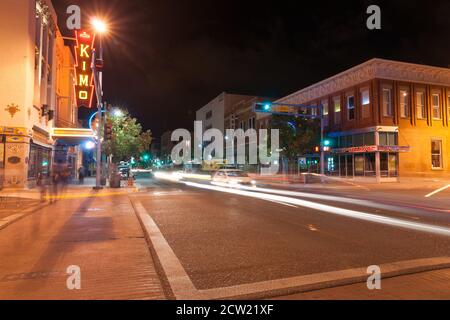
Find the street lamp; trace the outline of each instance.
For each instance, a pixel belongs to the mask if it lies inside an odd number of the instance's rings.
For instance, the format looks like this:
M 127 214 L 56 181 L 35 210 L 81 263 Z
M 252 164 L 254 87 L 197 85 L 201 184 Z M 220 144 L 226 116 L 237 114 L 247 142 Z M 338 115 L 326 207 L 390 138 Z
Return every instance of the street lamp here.
M 102 38 L 102 34 L 107 33 L 107 27 L 105 22 L 97 18 L 93 18 L 91 21 L 92 26 L 99 38 L 99 56 L 97 60 L 96 49 L 93 50 L 92 59 L 92 63 L 91 67 L 93 72 L 94 78 L 95 91 L 96 91 L 99 124 L 99 128 L 97 131 L 97 150 L 96 173 L 96 185 L 93 189 L 101 189 L 101 138 L 102 140 L 101 133 L 102 105 L 102 97 L 103 93 L 102 84 L 102 70 L 97 70 L 97 66 L 103 66 L 103 55 Z
M 119 109 L 114 109 L 113 111 L 113 115 L 116 117 L 122 117 L 123 115 L 123 111 Z

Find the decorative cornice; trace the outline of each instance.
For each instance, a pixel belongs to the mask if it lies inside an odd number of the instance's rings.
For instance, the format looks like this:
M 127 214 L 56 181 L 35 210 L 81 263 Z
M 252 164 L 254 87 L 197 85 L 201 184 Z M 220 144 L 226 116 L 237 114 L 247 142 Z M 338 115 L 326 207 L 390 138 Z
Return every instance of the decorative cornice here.
M 57 28 L 55 21 L 53 19 L 50 9 L 45 0 L 37 0 L 36 3 L 36 18 L 40 17 L 43 18 L 43 23 L 47 25 L 52 32 L 55 37 Z
M 324 97 L 331 94 L 354 86 L 367 81 L 377 78 L 409 82 L 423 83 L 437 85 L 450 86 L 450 69 L 388 60 L 380 59 L 375 58 L 336 75 L 280 99 L 276 102 L 300 104 Z

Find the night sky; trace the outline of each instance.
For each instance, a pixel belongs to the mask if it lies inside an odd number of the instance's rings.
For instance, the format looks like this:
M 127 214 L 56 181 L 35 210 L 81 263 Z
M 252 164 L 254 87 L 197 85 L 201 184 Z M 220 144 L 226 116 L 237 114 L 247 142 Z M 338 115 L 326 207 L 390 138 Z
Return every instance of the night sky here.
M 105 16 L 113 29 L 105 42 L 104 94 L 107 101 L 124 107 L 157 137 L 165 130 L 180 128 L 191 128 L 197 110 L 221 92 L 248 94 L 275 97 L 281 97 L 369 59 L 375 57 L 447 67 L 450 63 L 450 1 L 415 1 L 411 0 L 371 1 L 246 1 L 127 0 L 53 0 L 62 34 L 73 36 L 65 27 L 66 7 L 71 4 L 79 4 L 84 15 L 83 24 L 88 22 L 87 15 Z M 371 31 L 366 28 L 366 8 L 371 4 L 380 5 L 382 13 L 382 30 Z

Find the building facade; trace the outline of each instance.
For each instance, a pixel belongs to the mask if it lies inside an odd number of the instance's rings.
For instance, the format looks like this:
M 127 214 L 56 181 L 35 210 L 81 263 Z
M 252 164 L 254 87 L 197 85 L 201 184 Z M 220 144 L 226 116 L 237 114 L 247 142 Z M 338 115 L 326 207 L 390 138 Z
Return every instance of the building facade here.
M 57 17 L 50 0 L 5 0 L 0 2 L 0 41 L 3 45 L 0 54 L 0 115 L 0 154 L 1 186 L 6 187 L 17 187 L 21 188 L 35 185 L 38 174 L 49 175 L 52 165 L 55 140 L 51 134 L 57 119 L 66 126 L 76 126 L 75 107 L 73 103 L 73 86 L 71 87 L 73 63 L 70 49 L 65 46 L 57 25 Z
M 348 178 L 369 177 L 381 181 L 395 180 L 399 177 L 415 176 L 424 177 L 450 177 L 450 69 L 379 59 L 373 59 L 281 99 L 277 102 L 297 104 L 322 105 L 323 109 L 326 135 L 330 141 L 331 150 L 326 156 L 326 168 L 327 174 Z
M 213 128 L 218 129 L 222 132 L 224 132 L 225 124 L 225 114 L 228 114 L 231 109 L 238 103 L 253 98 L 253 96 L 233 94 L 223 92 L 200 109 L 196 111 L 196 121 L 202 121 L 203 131 Z

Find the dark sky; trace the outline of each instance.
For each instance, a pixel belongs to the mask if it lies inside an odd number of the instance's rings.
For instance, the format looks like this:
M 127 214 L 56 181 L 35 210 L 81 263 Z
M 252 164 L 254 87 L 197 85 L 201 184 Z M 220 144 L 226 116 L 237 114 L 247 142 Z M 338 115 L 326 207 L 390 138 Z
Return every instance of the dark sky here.
M 197 110 L 221 92 L 237 93 L 276 97 L 281 97 L 371 58 L 376 57 L 441 66 L 450 66 L 450 0 L 337 1 L 289 1 L 149 0 L 53 0 L 62 33 L 71 37 L 65 26 L 66 6 L 79 3 L 83 14 L 83 24 L 88 22 L 88 15 L 105 16 L 110 22 L 112 31 L 105 42 L 104 94 L 109 102 L 126 107 L 146 128 L 151 129 L 157 137 L 165 130 L 182 127 L 191 128 Z M 371 31 L 366 28 L 366 10 L 369 4 L 379 4 L 382 12 L 382 30 Z

